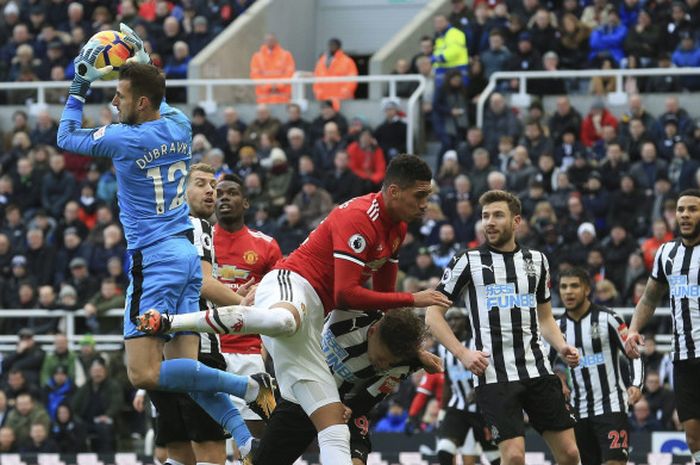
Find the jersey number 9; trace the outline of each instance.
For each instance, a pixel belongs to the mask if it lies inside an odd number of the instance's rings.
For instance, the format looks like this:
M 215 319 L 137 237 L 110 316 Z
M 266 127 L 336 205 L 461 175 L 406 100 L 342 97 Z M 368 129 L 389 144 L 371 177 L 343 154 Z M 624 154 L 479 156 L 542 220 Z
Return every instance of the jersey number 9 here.
M 177 185 L 175 194 L 170 203 L 168 210 L 172 210 L 182 205 L 184 201 L 184 187 L 187 171 L 187 167 L 185 161 L 179 161 L 167 167 L 167 171 L 165 185 L 161 170 L 162 167 L 157 166 L 147 169 L 146 176 L 152 179 L 154 184 L 156 209 L 156 214 L 160 215 L 165 213 L 165 195 L 166 191 L 172 191 L 172 187 L 176 180 L 177 174 L 180 173 L 179 180 Z

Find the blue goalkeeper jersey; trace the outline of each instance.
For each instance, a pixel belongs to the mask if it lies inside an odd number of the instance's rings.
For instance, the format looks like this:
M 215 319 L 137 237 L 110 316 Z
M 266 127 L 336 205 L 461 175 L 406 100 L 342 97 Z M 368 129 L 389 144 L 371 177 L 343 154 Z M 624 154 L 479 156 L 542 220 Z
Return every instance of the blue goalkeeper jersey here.
M 58 146 L 63 150 L 84 155 L 111 158 L 115 168 L 118 188 L 117 197 L 120 210 L 120 219 L 124 229 L 129 250 L 140 249 L 170 236 L 180 234 L 193 228 L 189 219 L 189 209 L 184 197 L 191 156 L 192 131 L 190 122 L 182 112 L 163 102 L 160 107 L 160 119 L 135 125 L 125 124 L 111 124 L 97 128 L 82 129 L 83 103 L 70 95 L 63 112 L 57 134 Z

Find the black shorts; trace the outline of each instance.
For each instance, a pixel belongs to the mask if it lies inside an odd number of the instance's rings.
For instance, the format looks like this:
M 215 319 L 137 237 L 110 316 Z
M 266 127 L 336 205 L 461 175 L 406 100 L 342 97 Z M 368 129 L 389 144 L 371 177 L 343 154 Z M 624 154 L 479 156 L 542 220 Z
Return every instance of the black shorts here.
M 313 424 L 300 405 L 282 399 L 277 405 L 266 428 L 253 461 L 254 465 L 291 465 L 305 452 L 316 437 L 317 433 Z M 351 451 L 351 457 L 359 459 L 366 463 L 367 457 L 371 451 L 371 443 L 369 437 L 369 422 L 365 416 L 354 416 L 348 423 L 351 435 L 350 445 Z
M 674 374 L 674 390 L 679 420 L 682 422 L 692 419 L 700 419 L 700 358 L 690 360 L 674 361 L 673 376 Z
M 466 411 L 453 408 L 448 408 L 440 425 L 438 437 L 451 439 L 458 447 L 462 445 L 466 439 L 469 429 L 473 430 L 474 437 L 480 444 L 484 451 L 497 449 L 496 443 L 492 441 L 491 434 L 482 415 L 479 413 Z
M 168 443 L 179 442 L 198 442 L 221 441 L 231 436 L 225 432 L 222 426 L 213 419 L 187 394 L 161 391 L 147 391 L 158 412 L 155 429 L 156 433 L 155 444 L 160 447 L 165 447 Z
M 522 411 L 527 412 L 531 426 L 540 433 L 547 431 L 562 431 L 573 427 L 576 421 L 574 415 L 569 410 L 562 392 L 561 380 L 555 375 L 547 375 L 542 377 L 521 381 L 480 385 L 475 389 L 477 403 L 484 418 L 491 429 L 493 438 L 496 443 L 525 435 L 525 424 Z
M 574 428 L 577 443 L 580 454 L 582 465 L 599 465 L 608 461 L 623 461 L 627 463 L 629 456 L 628 442 L 629 436 L 629 425 L 627 416 L 623 413 L 612 413 L 587 418 L 579 419 Z

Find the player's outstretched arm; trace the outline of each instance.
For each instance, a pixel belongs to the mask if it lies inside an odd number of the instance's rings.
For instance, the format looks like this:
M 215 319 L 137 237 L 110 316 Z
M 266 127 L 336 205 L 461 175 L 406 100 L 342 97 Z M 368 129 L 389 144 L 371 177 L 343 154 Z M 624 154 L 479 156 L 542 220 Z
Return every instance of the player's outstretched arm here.
M 577 366 L 579 362 L 579 354 L 577 349 L 567 343 L 562 334 L 560 329 L 555 320 L 552 312 L 551 301 L 538 303 L 537 310 L 538 321 L 543 338 L 553 347 L 562 359 L 565 362 L 571 367 Z
M 104 49 L 104 45 L 87 43 L 74 61 L 75 67 L 75 76 L 69 90 L 69 96 L 66 102 L 57 133 L 57 145 L 60 149 L 85 155 L 104 156 L 112 156 L 111 152 L 102 148 L 105 144 L 106 127 L 89 129 L 82 129 L 84 101 L 92 83 L 112 70 L 112 66 L 97 69 L 94 65 L 96 58 Z
M 206 260 L 201 260 L 202 273 L 203 279 L 202 277 L 201 295 L 204 299 L 208 300 L 218 306 L 239 305 L 244 298 L 212 276 L 212 266 L 210 262 Z
M 669 284 L 650 277 L 647 282 L 643 295 L 637 304 L 634 313 L 630 326 L 629 333 L 625 342 L 625 351 L 630 358 L 638 358 L 641 354 L 638 346 L 645 344 L 643 337 L 639 331 L 647 324 L 652 317 L 656 309 L 667 290 Z

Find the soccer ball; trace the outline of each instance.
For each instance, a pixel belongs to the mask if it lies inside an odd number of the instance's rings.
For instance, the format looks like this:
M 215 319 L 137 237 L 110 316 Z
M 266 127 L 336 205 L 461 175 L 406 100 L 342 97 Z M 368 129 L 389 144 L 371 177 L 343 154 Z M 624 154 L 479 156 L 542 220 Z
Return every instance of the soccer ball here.
M 124 39 L 124 34 L 118 31 L 109 30 L 111 31 L 101 31 L 92 36 L 87 43 L 86 46 L 97 43 L 105 45 L 103 52 L 97 58 L 95 64 L 96 69 L 111 65 L 113 66 L 113 71 L 100 78 L 103 80 L 113 80 L 118 78 L 119 69 L 133 54 L 133 50 Z

